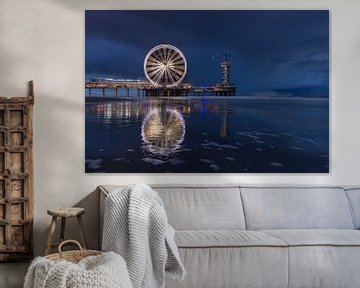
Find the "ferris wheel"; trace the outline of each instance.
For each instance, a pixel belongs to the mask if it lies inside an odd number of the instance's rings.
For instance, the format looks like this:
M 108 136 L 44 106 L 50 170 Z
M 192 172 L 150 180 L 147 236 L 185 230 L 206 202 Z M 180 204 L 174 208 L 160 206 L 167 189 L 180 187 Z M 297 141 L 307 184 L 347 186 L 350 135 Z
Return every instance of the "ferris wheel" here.
M 146 56 L 144 62 L 144 72 L 146 77 L 154 86 L 159 87 L 164 87 L 168 88 L 177 86 L 182 82 L 186 74 L 187 70 L 187 64 L 186 59 L 182 52 L 176 47 L 172 45 L 166 44 L 162 44 L 156 46 L 149 51 Z

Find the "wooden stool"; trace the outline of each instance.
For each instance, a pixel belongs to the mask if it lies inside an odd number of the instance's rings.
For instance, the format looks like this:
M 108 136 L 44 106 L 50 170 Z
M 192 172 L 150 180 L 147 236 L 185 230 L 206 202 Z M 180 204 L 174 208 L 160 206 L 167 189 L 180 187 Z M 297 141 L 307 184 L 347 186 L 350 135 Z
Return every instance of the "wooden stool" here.
M 47 210 L 47 213 L 52 216 L 51 224 L 47 242 L 46 250 L 45 251 L 45 255 L 48 255 L 51 251 L 51 247 L 56 247 L 64 240 L 65 226 L 66 222 L 66 218 L 73 217 L 77 217 L 78 222 L 80 229 L 80 233 L 81 243 L 84 249 L 87 247 L 85 235 L 84 227 L 81 216 L 85 213 L 84 208 L 72 207 L 74 208 L 51 208 Z M 52 243 L 53 238 L 56 226 L 58 217 L 62 218 L 61 219 L 60 243 Z

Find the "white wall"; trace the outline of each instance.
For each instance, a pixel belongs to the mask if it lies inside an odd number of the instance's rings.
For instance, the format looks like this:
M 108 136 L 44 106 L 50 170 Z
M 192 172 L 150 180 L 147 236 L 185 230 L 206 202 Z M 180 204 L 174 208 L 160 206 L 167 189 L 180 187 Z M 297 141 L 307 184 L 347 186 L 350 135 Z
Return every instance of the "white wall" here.
M 360 101 L 360 0 L 289 0 L 285 1 L 267 0 L 235 0 L 229 1 L 207 0 L 187 0 L 177 1 L 155 0 L 126 0 L 120 1 L 98 0 L 0 0 L 0 96 L 19 96 L 26 95 L 28 80 L 34 79 L 36 88 L 34 122 L 35 190 L 35 248 L 37 253 L 42 253 L 50 219 L 46 212 L 47 207 L 82 205 L 88 210 L 85 218 L 87 235 L 92 248 L 96 245 L 97 239 L 96 194 L 92 193 L 99 184 L 146 182 L 145 183 L 287 183 L 297 184 L 354 185 L 360 184 Z M 211 175 L 203 174 L 96 174 L 84 174 L 84 9 L 185 9 L 330 9 L 331 34 L 331 173 L 323 175 L 247 174 L 227 174 Z

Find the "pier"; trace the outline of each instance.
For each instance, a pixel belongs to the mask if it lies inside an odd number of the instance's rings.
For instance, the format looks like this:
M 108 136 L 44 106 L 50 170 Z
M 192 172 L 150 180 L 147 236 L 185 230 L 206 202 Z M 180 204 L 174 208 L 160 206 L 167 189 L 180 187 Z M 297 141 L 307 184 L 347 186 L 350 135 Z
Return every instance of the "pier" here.
M 117 98 L 130 97 L 131 95 L 142 96 L 154 96 L 152 97 L 161 96 L 234 96 L 236 90 L 235 86 L 220 84 L 213 86 L 207 86 L 197 87 L 187 83 L 183 83 L 176 87 L 169 88 L 155 87 L 149 82 L 145 80 L 123 81 L 99 80 L 90 80 L 85 82 L 85 87 L 87 91 L 87 97 L 92 97 L 94 90 L 100 91 L 101 97 Z

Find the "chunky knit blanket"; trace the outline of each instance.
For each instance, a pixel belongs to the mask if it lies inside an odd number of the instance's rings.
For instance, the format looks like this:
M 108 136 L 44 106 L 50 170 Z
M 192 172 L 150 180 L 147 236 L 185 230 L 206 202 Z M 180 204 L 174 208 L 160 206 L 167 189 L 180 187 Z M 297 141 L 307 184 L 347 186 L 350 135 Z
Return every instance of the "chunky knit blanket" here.
M 165 271 L 170 274 L 173 278 L 181 280 L 184 278 L 185 272 L 179 256 L 178 249 L 174 241 L 174 229 L 168 224 L 166 213 L 164 209 L 162 201 L 156 191 L 152 190 L 149 186 L 142 184 L 137 185 L 131 185 L 112 192 L 105 200 L 105 207 L 104 224 L 102 246 L 102 251 L 113 251 L 121 255 L 126 261 L 131 281 L 134 288 L 160 288 L 165 287 Z
M 77 264 L 63 260 L 57 261 L 52 260 L 42 257 L 38 257 L 34 259 L 29 268 L 25 278 L 24 288 L 87 288 L 91 287 L 104 288 L 132 288 L 132 287 L 124 259 L 120 256 L 112 252 L 111 252 L 96 256 L 90 256 L 83 259 Z

